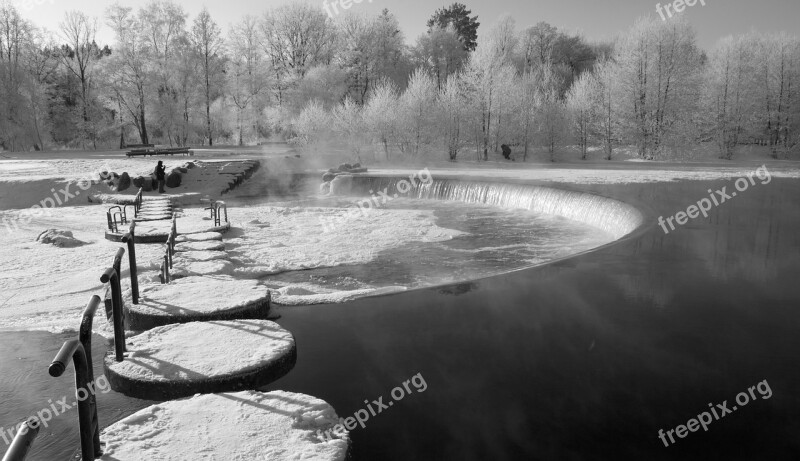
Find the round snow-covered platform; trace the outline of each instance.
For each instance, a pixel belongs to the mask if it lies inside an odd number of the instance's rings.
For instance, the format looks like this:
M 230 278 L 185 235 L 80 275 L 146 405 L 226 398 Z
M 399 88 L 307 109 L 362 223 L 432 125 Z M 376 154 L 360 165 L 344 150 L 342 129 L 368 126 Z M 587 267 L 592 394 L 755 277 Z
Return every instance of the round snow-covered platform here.
M 199 261 L 181 257 L 175 257 L 174 266 L 170 271 L 171 278 L 176 279 L 187 277 L 200 276 L 206 276 L 229 275 L 234 271 L 233 263 L 227 260 L 220 258 L 209 260 Z M 190 253 L 179 253 L 182 255 L 186 255 Z
M 97 459 L 105 461 L 138 461 L 142 459 L 167 459 L 173 461 L 192 461 L 200 459 L 261 460 L 281 461 L 288 460 L 341 461 L 347 459 L 350 443 L 349 433 L 326 440 L 319 436 L 339 423 L 337 415 L 332 406 L 324 401 L 307 395 L 282 391 L 263 392 L 245 391 L 244 392 L 200 395 L 186 399 L 161 403 L 143 409 L 105 429 L 100 436 L 105 444 L 105 455 Z
M 220 251 L 225 250 L 225 244 L 220 241 L 204 241 L 190 242 L 176 243 L 175 248 L 175 252 L 198 251 Z
M 168 284 L 141 285 L 139 304 L 131 304 L 130 293 L 126 293 L 125 310 L 130 330 L 144 330 L 163 325 L 199 321 L 259 318 L 268 318 L 271 304 L 271 294 L 267 287 L 254 280 L 237 280 L 227 276 L 187 277 L 177 279 Z
M 166 220 L 146 221 L 137 222 L 135 232 L 135 243 L 161 243 L 166 242 L 171 229 L 171 219 Z M 202 235 L 212 233 L 211 235 L 220 235 L 230 229 L 230 223 L 224 223 L 219 226 L 211 226 L 207 223 L 200 221 L 193 222 L 192 220 L 184 219 L 180 219 L 177 223 L 177 227 L 179 235 L 176 241 L 182 237 L 185 237 L 180 241 L 189 241 L 188 236 L 193 235 Z M 105 238 L 110 241 L 119 242 L 127 231 L 127 227 L 122 226 L 117 233 L 105 230 Z M 199 239 L 204 237 L 194 237 L 192 238 Z
M 222 240 L 223 236 L 219 231 L 206 231 L 208 232 L 189 233 L 185 233 L 177 236 L 175 241 L 178 243 L 187 242 L 198 242 L 217 241 Z
M 257 388 L 275 381 L 289 372 L 296 362 L 296 347 L 292 334 L 275 323 L 267 320 L 235 320 L 229 321 L 195 322 L 162 326 L 127 338 L 127 352 L 122 362 L 116 362 L 113 351 L 106 355 L 104 362 L 105 375 L 114 390 L 135 398 L 155 400 L 165 400 L 189 396 L 199 393 L 226 392 Z

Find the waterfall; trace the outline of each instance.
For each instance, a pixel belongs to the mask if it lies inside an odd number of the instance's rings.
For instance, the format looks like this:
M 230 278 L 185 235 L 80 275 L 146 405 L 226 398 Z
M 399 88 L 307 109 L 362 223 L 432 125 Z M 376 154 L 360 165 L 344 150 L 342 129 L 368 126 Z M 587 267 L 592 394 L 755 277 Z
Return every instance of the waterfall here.
M 630 233 L 643 223 L 643 215 L 634 207 L 620 201 L 592 194 L 565 190 L 549 187 L 463 180 L 433 179 L 424 183 L 417 179 L 413 181 L 404 178 L 394 177 L 346 176 L 336 178 L 331 189 L 333 194 L 378 195 L 380 191 L 394 198 L 395 194 L 402 197 L 422 199 L 449 200 L 489 205 L 513 209 L 524 209 L 539 213 L 555 215 L 587 224 L 606 231 L 618 239 Z

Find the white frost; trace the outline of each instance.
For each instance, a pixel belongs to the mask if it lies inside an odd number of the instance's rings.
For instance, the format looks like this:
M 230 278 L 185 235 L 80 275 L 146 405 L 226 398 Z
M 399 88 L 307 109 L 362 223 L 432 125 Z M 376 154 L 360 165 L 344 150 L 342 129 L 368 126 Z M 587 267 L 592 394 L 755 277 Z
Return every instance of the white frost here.
M 338 422 L 335 410 L 325 401 L 304 394 L 276 391 L 265 393 L 254 391 L 199 395 L 186 399 L 166 402 L 146 408 L 106 428 L 100 437 L 107 444 L 105 454 L 99 459 L 105 461 L 139 461 L 143 459 L 143 453 L 147 453 L 147 459 L 160 459 L 173 461 L 218 460 L 261 460 L 280 461 L 297 460 L 344 461 L 348 448 L 349 436 L 324 442 L 316 433 L 330 428 Z
M 131 378 L 150 381 L 200 380 L 236 374 L 253 370 L 289 354 L 294 346 L 293 336 L 274 322 L 263 320 L 236 320 L 228 321 L 195 322 L 157 327 L 127 339 L 128 357 L 122 362 L 111 361 L 111 367 L 116 373 Z
M 178 315 L 195 312 L 204 313 L 211 313 L 245 306 L 264 299 L 268 294 L 268 288 L 253 280 L 236 280 L 230 277 L 221 276 L 217 277 L 189 277 L 177 279 L 168 284 L 144 285 L 140 287 L 140 302 L 134 308 L 141 313 Z M 126 300 L 127 305 L 131 306 L 130 300 Z

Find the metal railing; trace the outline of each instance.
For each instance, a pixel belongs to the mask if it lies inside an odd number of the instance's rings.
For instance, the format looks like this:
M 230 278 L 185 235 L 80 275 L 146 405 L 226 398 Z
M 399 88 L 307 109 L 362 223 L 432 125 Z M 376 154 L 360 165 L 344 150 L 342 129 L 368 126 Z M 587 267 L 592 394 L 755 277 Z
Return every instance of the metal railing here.
M 118 229 L 119 225 L 128 224 L 127 211 L 127 207 L 131 205 L 117 205 L 109 208 L 107 212 L 108 227 L 110 232 L 119 233 Z
M 172 258 L 170 254 L 169 246 L 167 244 L 165 248 L 165 253 L 160 268 L 159 277 L 161 284 L 169 284 L 171 280 L 170 272 L 169 272 L 172 265 Z
M 211 213 L 216 227 L 218 227 L 221 225 L 220 210 L 221 208 L 224 212 L 224 222 L 227 223 L 228 221 L 227 210 L 227 206 L 224 201 L 217 201 L 212 203 L 212 209 Z
M 33 443 L 39 432 L 41 424 L 34 416 L 26 421 L 20 427 L 9 448 L 3 457 L 1 461 L 24 461 Z
M 115 259 L 114 267 L 109 268 L 103 274 L 99 280 L 103 283 L 109 283 L 111 290 L 111 299 L 112 321 L 114 333 L 115 358 L 117 362 L 123 361 L 126 348 L 125 342 L 124 317 L 120 280 L 118 270 L 118 258 L 121 258 L 120 252 L 124 253 L 124 249 L 120 248 Z
M 134 212 L 135 212 L 134 216 L 138 216 L 140 210 L 142 205 L 143 188 L 140 187 L 138 191 L 134 200 Z
M 227 207 L 224 201 L 219 201 L 207 197 L 202 199 L 201 198 L 201 202 L 207 203 L 210 205 L 203 210 L 210 210 L 210 219 L 214 221 L 215 227 L 219 227 L 222 222 L 228 223 Z M 224 214 L 224 222 L 219 211 L 222 210 Z
M 132 299 L 132 303 L 136 305 L 139 301 L 138 267 L 137 269 L 135 246 L 135 229 L 136 221 L 130 223 L 129 232 L 123 235 L 122 242 L 127 244 L 129 259 L 129 267 Z
M 163 260 L 160 266 L 159 279 L 162 284 L 166 284 L 170 283 L 171 279 L 170 271 L 173 267 L 173 257 L 175 253 L 176 238 L 178 234 L 176 224 L 176 215 L 173 214 L 171 229 L 166 242 Z
M 172 219 L 171 228 L 167 240 L 167 244 L 169 247 L 170 254 L 170 258 L 174 254 L 175 250 L 176 239 L 178 235 L 176 223 L 177 216 L 173 212 Z M 171 261 L 170 263 L 170 269 L 172 266 Z
M 78 410 L 81 445 L 82 460 L 93 460 L 102 455 L 102 450 L 99 435 L 100 431 L 97 413 L 97 404 L 94 392 L 88 392 L 94 387 L 94 378 L 91 357 L 91 336 L 92 324 L 95 313 L 101 301 L 100 297 L 95 295 L 91 299 L 83 313 L 79 337 L 65 342 L 49 367 L 49 374 L 54 377 L 60 377 L 65 372 L 71 357 L 75 371 L 75 377 L 76 395 L 78 399 Z M 80 393 L 82 389 L 86 398 L 80 399 Z

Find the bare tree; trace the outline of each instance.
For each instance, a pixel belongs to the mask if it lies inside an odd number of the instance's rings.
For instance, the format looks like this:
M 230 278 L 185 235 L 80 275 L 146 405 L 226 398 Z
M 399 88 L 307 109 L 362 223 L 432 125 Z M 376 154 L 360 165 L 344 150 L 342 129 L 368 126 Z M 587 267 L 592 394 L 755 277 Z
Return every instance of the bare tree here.
M 257 20 L 251 16 L 247 16 L 232 28 L 228 42 L 230 59 L 227 72 L 229 93 L 237 110 L 237 120 L 238 142 L 240 146 L 244 144 L 244 126 L 246 122 L 247 113 L 256 99 L 268 85 L 268 79 L 266 74 L 259 42 Z M 257 135 L 257 124 L 255 119 L 249 121 L 254 127 Z
M 210 146 L 213 145 L 213 139 L 210 110 L 211 104 L 211 91 L 212 85 L 223 69 L 223 63 L 219 55 L 223 45 L 220 28 L 212 18 L 208 11 L 205 7 L 194 21 L 191 34 L 192 41 L 200 58 L 203 78 L 205 97 L 206 135 Z
M 303 76 L 308 69 L 317 65 L 330 63 L 335 49 L 335 28 L 329 16 L 320 8 L 302 2 L 282 5 L 265 13 L 261 22 L 261 38 L 264 51 L 271 61 L 275 76 L 278 104 L 282 105 L 284 91 Z
M 65 15 L 64 21 L 60 22 L 60 38 L 66 42 L 60 53 L 61 63 L 80 81 L 83 127 L 84 135 L 91 140 L 94 148 L 96 148 L 96 134 L 93 130 L 89 130 L 89 92 L 90 80 L 93 64 L 97 61 L 99 52 L 95 40 L 97 28 L 97 18 L 89 18 L 85 13 L 78 11 L 68 11 Z
M 146 144 L 150 142 L 147 127 L 147 100 L 152 86 L 150 65 L 151 57 L 147 42 L 140 32 L 143 30 L 139 20 L 132 13 L 131 8 L 114 4 L 107 11 L 108 22 L 115 32 L 116 36 L 115 53 L 104 64 L 106 85 L 113 93 L 111 98 L 120 108 L 124 108 L 129 114 L 139 134 L 141 143 Z

